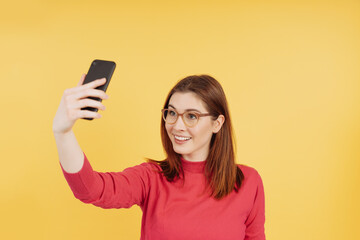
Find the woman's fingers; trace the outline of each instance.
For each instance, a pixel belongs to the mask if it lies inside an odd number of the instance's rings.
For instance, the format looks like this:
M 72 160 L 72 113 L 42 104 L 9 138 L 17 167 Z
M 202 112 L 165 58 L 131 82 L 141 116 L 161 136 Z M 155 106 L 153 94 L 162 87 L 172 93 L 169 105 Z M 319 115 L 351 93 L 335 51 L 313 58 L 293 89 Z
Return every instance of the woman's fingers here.
M 86 110 L 82 110 L 82 108 L 87 107 L 91 107 L 96 108 L 101 110 L 105 110 L 105 106 L 99 101 L 94 100 L 87 97 L 96 97 L 102 99 L 108 99 L 108 95 L 103 91 L 95 88 L 105 84 L 106 80 L 105 78 L 96 80 L 86 84 L 83 84 L 86 76 L 86 74 L 83 74 L 80 79 L 76 87 L 71 88 L 65 90 L 59 106 L 53 121 L 53 131 L 59 133 L 64 133 L 70 131 L 77 119 L 86 118 L 91 118 L 96 119 L 101 118 L 101 115 L 97 112 Z
M 85 90 L 77 92 L 77 93 L 70 95 L 75 99 L 81 99 L 89 97 L 97 97 L 104 100 L 109 98 L 107 94 L 104 91 L 96 89 L 85 89 Z
M 67 117 L 68 120 L 69 118 L 69 121 L 74 122 L 79 119 L 84 118 L 95 118 L 97 119 L 101 117 L 101 115 L 97 112 L 95 112 L 87 110 L 83 110 L 71 108 L 69 108 L 66 113 Z
M 82 75 L 79 82 L 77 86 L 81 86 L 83 83 L 86 76 L 86 74 L 82 74 Z
M 101 118 L 101 115 L 99 113 L 87 110 L 81 110 L 83 111 L 78 111 L 77 114 L 78 114 L 77 119 L 84 118 L 92 118 L 97 119 Z
M 75 107 L 75 108 L 80 109 L 86 107 L 91 107 L 96 108 L 103 111 L 105 110 L 105 106 L 101 103 L 99 101 L 88 99 L 82 99 L 78 101 Z
M 70 94 L 74 94 L 83 91 L 87 89 L 94 89 L 105 84 L 106 80 L 105 78 L 98 79 L 91 82 L 83 85 L 83 81 L 84 81 L 86 75 L 84 73 L 80 80 L 77 86 L 77 87 L 72 88 L 65 90 Z
M 98 79 L 86 84 L 82 85 L 85 89 L 90 88 L 96 88 L 96 87 L 104 85 L 106 82 L 106 78 L 100 78 L 102 79 Z

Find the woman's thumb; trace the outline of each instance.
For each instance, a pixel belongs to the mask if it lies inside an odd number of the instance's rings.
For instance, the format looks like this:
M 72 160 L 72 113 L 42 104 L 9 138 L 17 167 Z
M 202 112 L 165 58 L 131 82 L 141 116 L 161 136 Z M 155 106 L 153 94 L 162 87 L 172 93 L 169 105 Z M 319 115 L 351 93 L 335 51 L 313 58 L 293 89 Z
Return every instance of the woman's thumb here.
M 86 76 L 86 74 L 82 74 L 82 75 L 79 82 L 77 86 L 81 86 L 83 83 Z

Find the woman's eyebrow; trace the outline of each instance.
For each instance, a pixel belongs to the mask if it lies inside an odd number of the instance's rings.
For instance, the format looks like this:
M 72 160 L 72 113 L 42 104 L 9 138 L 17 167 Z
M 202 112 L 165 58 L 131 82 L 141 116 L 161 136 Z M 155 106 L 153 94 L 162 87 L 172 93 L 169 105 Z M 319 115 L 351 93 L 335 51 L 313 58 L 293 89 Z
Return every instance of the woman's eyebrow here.
M 198 109 L 185 109 L 185 111 L 193 111 L 200 112 Z M 176 111 L 176 109 L 173 105 L 169 104 L 168 107 L 171 107 L 175 109 Z
M 176 109 L 173 105 L 169 104 L 168 107 L 171 107 L 175 109 L 176 111 Z

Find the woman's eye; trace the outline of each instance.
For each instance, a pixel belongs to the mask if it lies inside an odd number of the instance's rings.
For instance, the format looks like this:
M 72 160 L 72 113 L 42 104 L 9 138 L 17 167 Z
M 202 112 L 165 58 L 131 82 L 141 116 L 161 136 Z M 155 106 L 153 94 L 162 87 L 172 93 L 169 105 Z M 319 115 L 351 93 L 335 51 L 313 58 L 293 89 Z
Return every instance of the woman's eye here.
M 196 114 L 192 113 L 188 113 L 187 116 L 188 119 L 191 120 L 196 120 L 198 118 Z
M 176 116 L 176 112 L 172 110 L 169 110 L 169 115 L 172 116 Z

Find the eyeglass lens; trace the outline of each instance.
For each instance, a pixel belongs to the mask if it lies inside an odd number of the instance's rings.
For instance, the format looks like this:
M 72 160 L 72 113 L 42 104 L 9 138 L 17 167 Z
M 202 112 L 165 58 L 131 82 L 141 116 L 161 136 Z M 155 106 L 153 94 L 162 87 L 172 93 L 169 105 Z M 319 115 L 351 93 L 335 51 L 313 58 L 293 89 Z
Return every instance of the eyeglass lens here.
M 196 112 L 187 111 L 182 114 L 181 113 L 184 123 L 189 126 L 194 126 L 198 121 L 199 117 Z M 174 124 L 177 120 L 179 115 L 175 110 L 168 109 L 170 110 L 165 110 L 163 113 L 164 120 L 168 123 L 170 124 Z

